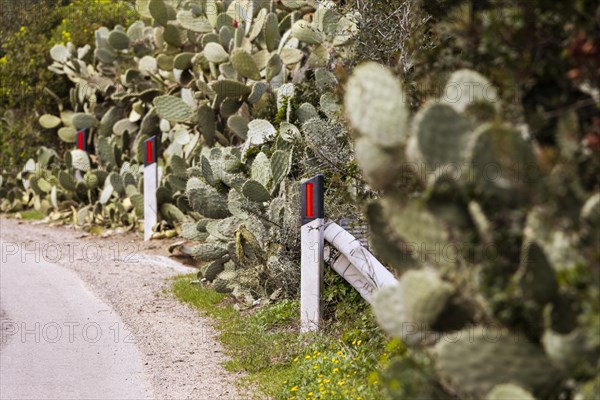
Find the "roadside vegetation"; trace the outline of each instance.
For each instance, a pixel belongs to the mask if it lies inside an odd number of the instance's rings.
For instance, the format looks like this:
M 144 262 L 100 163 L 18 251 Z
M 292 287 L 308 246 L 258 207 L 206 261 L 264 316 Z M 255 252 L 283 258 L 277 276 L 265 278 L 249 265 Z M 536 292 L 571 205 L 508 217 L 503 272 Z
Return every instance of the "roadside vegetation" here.
M 1 50 L 2 100 L 1 146 L 0 209 L 6 213 L 45 214 L 48 222 L 72 223 L 90 231 L 96 226 L 125 226 L 142 231 L 143 205 L 143 141 L 156 134 L 160 137 L 159 221 L 154 238 L 178 235 L 183 239 L 170 249 L 195 258 L 200 276 L 177 279 L 174 294 L 216 319 L 234 371 L 246 371 L 258 389 L 277 398 L 311 398 L 327 392 L 327 398 L 465 399 L 589 400 L 600 391 L 600 252 L 600 9 L 594 1 L 445 0 L 257 1 L 236 0 L 185 2 L 170 0 L 137 0 L 134 14 L 124 3 L 83 0 L 48 9 L 48 17 L 11 30 Z M 318 173 L 326 177 L 326 217 L 368 227 L 369 245 L 378 259 L 397 274 L 400 284 L 376 291 L 372 310 L 334 273 L 327 271 L 324 330 L 319 334 L 298 336 L 296 323 L 299 280 L 299 182 Z M 77 130 L 88 129 L 91 155 L 74 147 Z M 495 341 L 486 340 L 489 329 L 502 333 Z M 98 14 L 70 11 L 97 7 Z M 439 340 L 434 337 L 448 334 L 457 340 Z
M 0 111 L 0 168 L 13 171 L 25 163 L 29 157 L 35 157 L 35 151 L 41 146 L 64 150 L 60 140 L 56 135 L 49 135 L 40 129 L 38 121 L 41 114 L 57 111 L 57 101 L 68 101 L 70 94 L 70 80 L 47 69 L 52 62 L 49 50 L 57 44 L 71 42 L 80 47 L 93 42 L 95 30 L 102 26 L 127 25 L 136 20 L 138 14 L 130 2 L 115 0 L 85 0 L 67 1 L 53 0 L 27 1 L 5 1 L 2 5 L 0 60 Z
M 254 308 L 239 311 L 239 304 L 229 296 L 220 294 L 202 286 L 195 275 L 180 276 L 174 280 L 172 290 L 176 297 L 215 321 L 215 327 L 220 331 L 219 338 L 230 358 L 226 365 L 227 369 L 233 372 L 243 372 L 248 375 L 238 384 L 246 390 L 256 388 L 255 398 L 292 399 L 320 398 L 340 400 L 351 399 L 375 400 L 383 397 L 380 372 L 388 364 L 391 357 L 407 350 L 399 341 L 389 341 L 378 326 L 368 306 L 342 278 L 328 271 L 325 293 L 325 309 L 326 315 L 322 330 L 317 333 L 299 334 L 299 304 L 297 300 L 285 299 Z

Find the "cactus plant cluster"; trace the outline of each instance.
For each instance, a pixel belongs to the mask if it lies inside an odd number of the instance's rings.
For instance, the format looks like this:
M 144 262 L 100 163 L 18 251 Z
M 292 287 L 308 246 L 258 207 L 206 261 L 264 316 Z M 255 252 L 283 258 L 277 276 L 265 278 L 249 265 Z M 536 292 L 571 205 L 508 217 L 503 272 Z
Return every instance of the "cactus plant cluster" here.
M 281 287 L 276 270 L 268 267 L 279 260 L 281 247 L 286 245 L 280 234 L 285 231 L 292 232 L 297 230 L 296 209 L 290 205 L 293 196 L 297 196 L 297 186 L 295 180 L 289 176 L 292 166 L 292 143 L 279 138 L 263 144 L 262 149 L 242 162 L 242 153 L 239 147 L 203 147 L 200 153 L 200 163 L 189 168 L 185 191 L 185 196 L 193 214 L 203 216 L 199 220 L 182 224 L 182 236 L 189 240 L 202 240 L 198 245 L 183 245 L 179 250 L 204 263 L 199 273 L 200 278 L 211 283 L 215 290 L 233 295 L 249 303 L 259 298 L 267 298 Z
M 337 80 L 329 70 L 338 51 L 349 45 L 356 30 L 355 17 L 336 12 L 333 2 L 279 2 L 271 0 L 200 1 L 137 0 L 137 8 L 142 18 L 129 26 L 101 27 L 95 31 L 95 42 L 77 49 L 72 43 L 52 47 L 50 71 L 67 77 L 73 84 L 66 104 L 56 97 L 57 112 L 42 115 L 38 122 L 45 131 L 56 134 L 66 146 L 75 146 L 77 131 L 87 129 L 89 152 L 68 149 L 63 161 L 52 150 L 40 150 L 38 160 L 30 160 L 25 170 L 2 186 L 2 211 L 33 207 L 51 213 L 50 217 L 73 221 L 86 226 L 99 223 L 135 227 L 143 216 L 143 142 L 153 135 L 159 136 L 158 184 L 159 230 L 174 230 L 196 245 L 186 245 L 185 251 L 205 263 L 202 276 L 220 290 L 226 290 L 246 299 L 268 296 L 285 283 L 280 277 L 291 273 L 297 253 L 297 180 L 322 169 L 323 154 L 335 154 L 333 163 L 338 170 L 351 161 L 350 152 L 337 152 L 337 143 L 346 140 L 341 118 L 341 102 L 335 94 Z M 316 104 L 304 103 L 303 91 L 317 91 Z
M 520 130 L 500 121 L 499 106 L 480 90 L 455 102 L 445 98 L 428 102 L 410 120 L 400 84 L 388 68 L 369 62 L 356 68 L 346 87 L 345 108 L 347 119 L 356 133 L 355 148 L 357 161 L 370 185 L 384 195 L 367 205 L 375 252 L 401 275 L 398 285 L 379 290 L 374 297 L 374 311 L 383 329 L 432 361 L 434 368 L 426 382 L 407 397 L 430 396 L 434 398 L 501 398 L 546 399 L 573 396 L 591 384 L 600 372 L 597 309 L 599 290 L 597 263 L 600 220 L 592 216 L 599 194 L 585 191 L 568 165 L 568 159 L 562 160 L 551 170 L 543 170 L 537 161 L 534 146 Z M 461 70 L 450 76 L 448 86 L 490 88 L 488 80 L 473 71 Z M 587 282 L 573 283 L 577 273 L 590 278 Z M 574 219 L 563 216 L 565 200 Z M 398 372 L 392 364 L 388 375 Z M 435 396 L 430 382 L 436 382 Z M 570 182 L 565 190 L 565 176 Z

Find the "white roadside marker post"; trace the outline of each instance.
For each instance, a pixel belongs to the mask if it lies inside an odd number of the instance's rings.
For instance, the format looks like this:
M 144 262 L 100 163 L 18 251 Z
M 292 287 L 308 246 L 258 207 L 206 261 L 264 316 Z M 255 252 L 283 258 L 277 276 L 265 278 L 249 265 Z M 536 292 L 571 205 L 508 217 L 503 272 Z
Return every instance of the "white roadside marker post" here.
M 157 139 L 156 135 L 144 141 L 144 227 L 144 240 L 148 241 L 152 235 L 152 229 L 157 222 L 157 200 L 156 196 L 157 184 Z
M 302 197 L 301 216 L 302 220 L 301 233 L 301 310 L 301 332 L 318 331 L 321 318 L 321 305 L 320 301 L 323 276 L 324 256 L 324 176 L 320 174 L 302 183 Z
M 88 152 L 88 129 L 85 129 L 77 131 L 76 137 L 76 141 L 77 149 L 83 151 Z M 75 178 L 77 182 L 83 181 L 83 177 L 80 170 L 76 168 L 75 173 Z

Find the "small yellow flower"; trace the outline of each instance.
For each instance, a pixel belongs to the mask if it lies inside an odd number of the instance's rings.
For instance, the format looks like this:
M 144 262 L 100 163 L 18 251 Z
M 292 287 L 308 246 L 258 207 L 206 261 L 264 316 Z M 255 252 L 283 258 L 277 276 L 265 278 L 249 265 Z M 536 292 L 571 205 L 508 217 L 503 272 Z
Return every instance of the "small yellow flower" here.
M 360 346 L 362 342 L 362 340 L 358 340 L 357 345 Z
M 342 380 L 338 382 L 338 384 L 339 386 L 343 386 L 345 384 L 345 380 Z
M 309 392 L 308 395 L 309 396 L 313 396 L 313 392 Z
M 25 26 L 21 26 L 20 28 L 20 32 L 22 32 L 22 33 L 26 32 L 26 28 Z
M 339 369 L 338 368 L 334 368 L 333 371 L 335 373 L 339 372 Z
M 356 340 L 355 339 L 352 343 L 352 345 L 355 345 L 356 344 Z
M 293 362 L 297 362 L 298 361 L 298 357 L 294 358 Z
M 330 379 L 325 379 L 324 382 L 326 383 L 330 383 L 331 382 Z
M 312 356 L 309 355 L 305 356 L 305 359 L 310 359 L 311 357 Z
M 291 388 L 291 391 L 294 392 L 298 390 L 298 386 L 295 386 Z

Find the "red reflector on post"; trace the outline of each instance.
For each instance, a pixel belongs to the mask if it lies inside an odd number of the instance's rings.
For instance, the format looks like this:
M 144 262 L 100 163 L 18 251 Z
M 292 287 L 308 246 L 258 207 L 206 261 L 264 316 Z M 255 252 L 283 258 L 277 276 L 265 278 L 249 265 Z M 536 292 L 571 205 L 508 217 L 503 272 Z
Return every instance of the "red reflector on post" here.
M 304 216 L 308 218 L 312 218 L 314 217 L 313 196 L 313 192 L 314 184 L 312 183 L 307 183 L 306 186 L 306 216 Z
M 84 148 L 84 136 L 83 131 L 79 131 L 77 135 L 78 144 L 77 146 L 79 150 L 83 150 Z
M 147 160 L 147 164 L 150 164 L 154 162 L 153 157 L 153 144 L 152 140 L 150 140 L 146 142 L 146 150 Z

